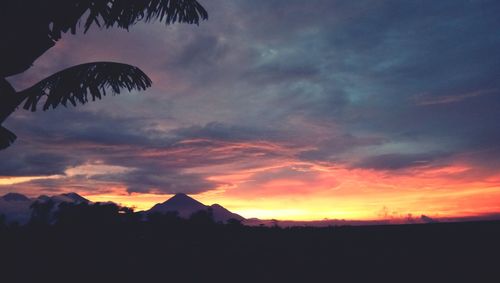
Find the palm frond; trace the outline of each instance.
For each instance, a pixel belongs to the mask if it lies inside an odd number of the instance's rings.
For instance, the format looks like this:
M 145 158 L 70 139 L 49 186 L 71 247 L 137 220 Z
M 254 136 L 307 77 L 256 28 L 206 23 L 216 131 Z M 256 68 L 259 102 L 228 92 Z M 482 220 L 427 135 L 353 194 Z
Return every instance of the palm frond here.
M 85 33 L 93 25 L 109 28 L 115 26 L 126 29 L 140 21 L 144 21 L 149 22 L 157 20 L 166 24 L 178 23 L 199 24 L 200 21 L 208 19 L 208 13 L 198 1 L 194 0 L 74 0 L 70 1 L 66 0 L 52 0 L 52 6 L 48 9 L 52 19 L 51 37 L 55 40 L 59 40 L 62 33 L 70 31 L 74 34 L 79 23 L 82 21 Z
M 101 14 L 107 28 L 116 25 L 119 27 L 128 29 L 130 25 L 132 25 L 139 21 L 144 21 L 149 22 L 157 20 L 166 24 L 176 23 L 174 22 L 193 24 L 199 24 L 200 20 L 204 20 L 208 19 L 208 12 L 195 0 L 144 0 L 140 1 L 134 0 L 114 0 L 109 10 L 109 14 Z
M 10 146 L 16 139 L 17 138 L 16 135 L 5 128 L 1 126 L 0 127 L 0 150 L 4 149 Z
M 108 62 L 95 62 L 75 66 L 61 71 L 41 81 L 20 93 L 23 97 L 24 105 L 24 109 L 28 110 L 35 111 L 40 100 L 46 98 L 43 109 L 55 108 L 60 104 L 67 106 L 68 102 L 75 106 L 79 103 L 84 104 L 89 101 L 89 96 L 94 101 L 101 98 L 106 95 L 108 89 L 114 95 L 120 93 L 122 89 L 133 90 L 144 90 L 151 86 L 151 80 L 138 68 L 127 64 Z

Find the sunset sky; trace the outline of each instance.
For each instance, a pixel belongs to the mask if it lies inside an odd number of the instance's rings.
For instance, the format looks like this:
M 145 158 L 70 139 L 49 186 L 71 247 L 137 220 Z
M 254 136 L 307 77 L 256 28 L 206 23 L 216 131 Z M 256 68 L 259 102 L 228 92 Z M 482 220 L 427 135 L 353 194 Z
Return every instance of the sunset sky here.
M 3 124 L 19 136 L 14 145 L 0 153 L 0 194 L 19 192 L 30 196 L 76 192 L 94 201 L 113 201 L 145 210 L 179 192 L 186 193 L 206 204 L 218 203 L 245 217 L 303 220 L 340 219 L 367 220 L 426 215 L 432 217 L 456 217 L 500 214 L 500 2 L 495 0 L 332 1 L 272 0 L 246 1 L 199 0 L 209 13 L 209 20 L 196 25 L 138 24 L 128 31 L 118 29 L 81 31 L 76 35 L 67 34 L 26 73 L 8 79 L 19 90 L 63 68 L 91 61 L 116 61 L 136 65 L 146 72 L 154 82 L 153 87 L 144 92 L 105 97 L 102 101 L 71 107 L 33 113 L 20 109 Z

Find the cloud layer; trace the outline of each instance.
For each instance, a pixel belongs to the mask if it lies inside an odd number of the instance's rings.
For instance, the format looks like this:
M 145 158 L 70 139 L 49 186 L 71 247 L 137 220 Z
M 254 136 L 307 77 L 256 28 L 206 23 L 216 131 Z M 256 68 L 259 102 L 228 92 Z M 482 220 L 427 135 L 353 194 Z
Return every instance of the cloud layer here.
M 0 153 L 0 177 L 53 177 L 25 182 L 4 181 L 0 191 L 42 192 L 75 190 L 92 195 L 112 192 L 161 193 L 212 193 L 244 206 L 242 198 L 301 195 L 303 199 L 355 195 L 360 199 L 378 199 L 365 186 L 379 188 L 378 200 L 374 213 L 389 201 L 385 196 L 390 186 L 392 196 L 404 199 L 410 189 L 424 188 L 428 197 L 439 196 L 453 185 L 462 194 L 473 185 L 499 189 L 500 131 L 497 125 L 500 113 L 500 34 L 500 5 L 495 1 L 316 1 L 205 1 L 211 18 L 199 26 L 179 25 L 169 26 L 139 24 L 128 32 L 117 30 L 92 30 L 87 35 L 66 36 L 25 74 L 11 79 L 17 88 L 23 88 L 59 69 L 86 61 L 111 60 L 136 64 L 152 77 L 155 86 L 145 93 L 112 97 L 80 107 L 37 113 L 18 111 L 5 124 L 20 137 L 14 146 Z M 456 202 L 436 208 L 430 207 L 425 213 L 445 213 Z M 412 206 L 400 200 L 400 207 Z

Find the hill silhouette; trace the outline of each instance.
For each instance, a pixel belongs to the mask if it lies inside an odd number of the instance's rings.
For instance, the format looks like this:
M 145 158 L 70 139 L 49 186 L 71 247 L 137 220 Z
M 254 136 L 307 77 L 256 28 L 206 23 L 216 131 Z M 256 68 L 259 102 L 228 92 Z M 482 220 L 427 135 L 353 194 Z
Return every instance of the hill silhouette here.
M 237 214 L 231 212 L 225 208 L 220 205 L 215 204 L 208 206 L 192 198 L 187 195 L 182 193 L 178 193 L 171 198 L 162 203 L 157 204 L 145 213 L 163 213 L 176 212 L 179 216 L 183 218 L 187 218 L 196 213 L 200 211 L 209 211 L 216 222 L 226 222 L 231 219 L 234 219 L 239 221 L 243 221 L 245 219 L 243 217 Z
M 23 225 L 29 221 L 31 214 L 31 206 L 37 202 L 41 203 L 52 202 L 54 205 L 53 209 L 57 210 L 58 205 L 62 203 L 90 203 L 90 201 L 76 193 L 65 193 L 51 196 L 43 195 L 35 198 L 31 198 L 19 193 L 8 193 L 0 197 L 0 215 L 4 216 L 6 222 L 16 222 Z
M 29 201 L 29 198 L 22 194 L 16 193 L 8 193 L 0 198 L 2 198 L 4 200 L 9 202 L 16 201 Z
M 207 209 L 207 207 L 203 204 L 186 195 L 186 194 L 179 193 L 175 195 L 171 198 L 160 204 L 157 204 L 151 208 L 148 212 L 158 212 L 162 213 L 171 212 L 178 212 L 179 216 L 186 218 L 192 214 L 198 211 Z

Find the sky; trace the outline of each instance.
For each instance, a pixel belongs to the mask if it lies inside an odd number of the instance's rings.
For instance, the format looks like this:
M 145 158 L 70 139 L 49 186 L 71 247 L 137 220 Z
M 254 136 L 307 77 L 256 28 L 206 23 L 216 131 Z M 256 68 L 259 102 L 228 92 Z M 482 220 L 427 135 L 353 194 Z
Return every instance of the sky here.
M 117 61 L 138 66 L 150 76 L 155 85 L 145 92 L 108 96 L 100 101 L 78 106 L 31 113 L 20 108 L 3 125 L 17 134 L 18 139 L 14 145 L 0 153 L 0 193 L 19 192 L 30 196 L 76 192 L 94 201 L 113 201 L 145 210 L 176 193 L 186 193 L 207 204 L 218 203 L 242 216 L 269 219 L 306 220 L 337 219 L 367 220 L 426 215 L 430 217 L 459 217 L 489 215 L 500 212 L 500 46 L 500 2 L 492 0 L 409 0 L 405 1 L 291 0 L 226 1 L 222 0 L 199 0 L 209 13 L 209 19 L 198 25 L 137 24 L 129 30 L 94 28 L 87 33 L 67 34 L 25 73 L 8 79 L 20 90 L 59 70 L 76 64 L 94 61 Z

